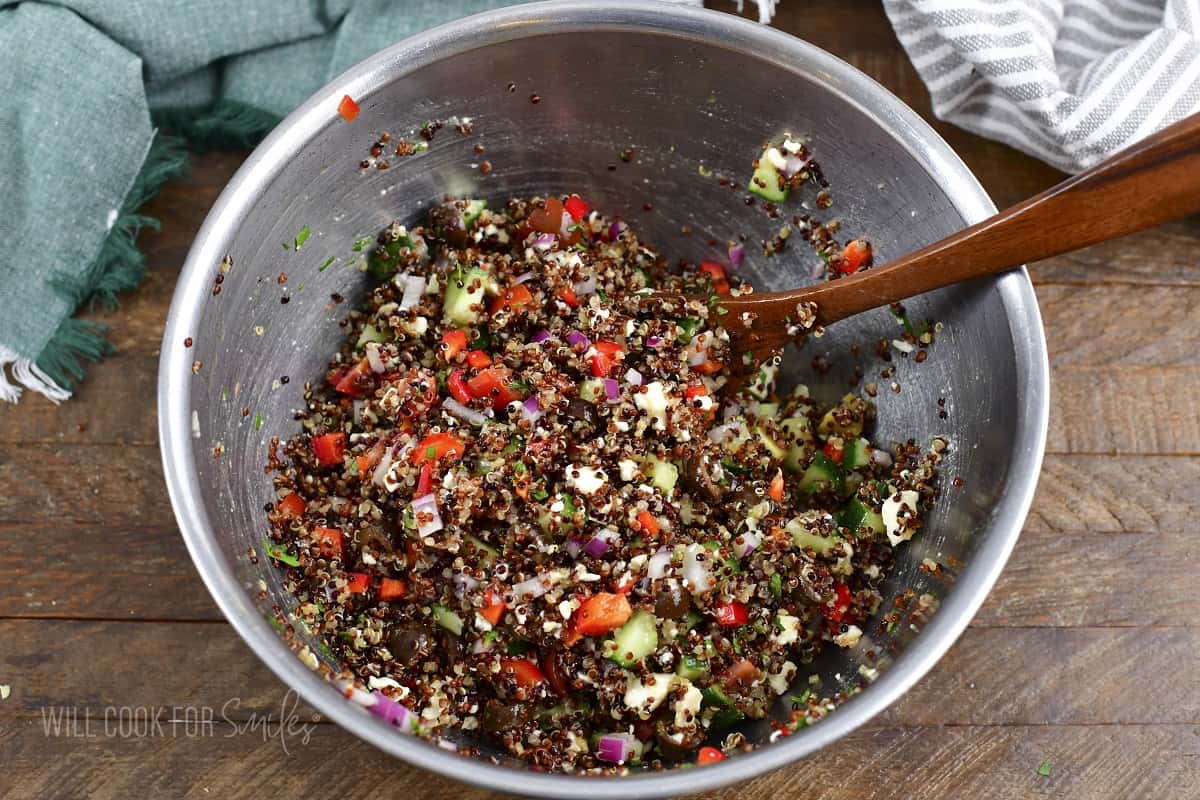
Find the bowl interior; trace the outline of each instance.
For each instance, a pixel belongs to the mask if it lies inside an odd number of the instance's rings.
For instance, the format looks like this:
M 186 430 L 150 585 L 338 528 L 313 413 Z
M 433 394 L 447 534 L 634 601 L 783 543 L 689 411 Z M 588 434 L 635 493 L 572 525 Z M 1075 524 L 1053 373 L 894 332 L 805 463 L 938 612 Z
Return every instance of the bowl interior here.
M 725 260 L 725 241 L 746 237 L 746 272 L 759 288 L 778 289 L 806 283 L 818 256 L 800 240 L 768 259 L 759 247 L 796 214 L 841 221 L 840 238 L 867 237 L 880 261 L 909 252 L 959 228 L 988 207 L 976 185 L 946 173 L 944 150 L 923 150 L 913 143 L 932 134 L 901 107 L 868 103 L 847 81 L 866 81 L 841 63 L 772 33 L 763 49 L 746 46 L 753 34 L 734 21 L 737 35 L 717 41 L 702 32 L 707 15 L 683 15 L 673 29 L 626 19 L 548 26 L 530 12 L 523 19 L 456 36 L 452 45 L 391 50 L 296 113 L 244 169 L 206 225 L 179 289 L 164 350 L 181 350 L 184 336 L 194 337 L 192 350 L 164 355 L 164 413 L 191 429 L 165 443 L 193 504 L 184 523 L 193 551 L 242 587 L 241 608 L 290 607 L 278 570 L 246 558 L 248 547 L 261 550 L 271 483 L 263 471 L 271 438 L 293 435 L 306 381 L 317 381 L 344 332 L 337 324 L 368 285 L 352 245 L 395 219 L 412 222 L 443 195 L 484 197 L 495 204 L 525 194 L 578 192 L 607 214 L 619 214 L 669 258 Z M 993 522 L 1016 462 L 1030 446 L 1025 354 L 1041 346 L 1035 306 L 1016 307 L 1004 283 L 1022 276 L 957 286 L 907 302 L 910 318 L 944 324 L 925 362 L 918 364 L 891 348 L 886 362 L 875 351 L 901 331 L 895 316 L 882 309 L 839 324 L 787 358 L 788 379 L 803 381 L 826 400 L 841 395 L 857 371 L 879 387 L 877 437 L 882 444 L 946 434 L 953 446 L 944 467 L 944 491 L 921 536 L 898 549 L 898 567 L 888 586 L 944 599 L 992 536 L 1007 539 L 997 551 L 1003 559 L 1018 520 L 997 534 Z M 833 208 L 816 209 L 816 190 L 808 187 L 771 218 L 761 204 L 747 205 L 744 187 L 761 143 L 786 131 L 806 137 L 830 184 Z M 426 153 L 388 158 L 388 170 L 358 168 L 381 131 L 414 143 L 423 122 L 470 116 L 473 132 L 466 137 L 448 125 L 436 133 Z M 816 673 L 827 688 L 857 679 L 867 645 L 850 651 L 832 647 L 799 680 Z M 865 629 L 879 669 L 923 639 L 906 625 L 885 633 L 875 619 Z M 356 95 L 363 113 L 350 125 L 333 113 L 343 90 Z M 210 291 L 225 253 L 233 262 L 217 296 Z M 919 568 L 926 557 L 943 564 L 947 576 L 935 580 Z M 256 649 L 282 655 L 284 644 L 256 635 Z M 1027 330 L 1031 313 L 1037 342 L 1015 342 L 1013 330 Z M 809 365 L 815 356 L 826 355 L 834 369 L 817 375 Z M 748 727 L 750 739 L 766 740 L 766 725 Z M 305 225 L 312 233 L 298 251 L 293 244 Z M 372 738 L 395 735 L 381 726 Z

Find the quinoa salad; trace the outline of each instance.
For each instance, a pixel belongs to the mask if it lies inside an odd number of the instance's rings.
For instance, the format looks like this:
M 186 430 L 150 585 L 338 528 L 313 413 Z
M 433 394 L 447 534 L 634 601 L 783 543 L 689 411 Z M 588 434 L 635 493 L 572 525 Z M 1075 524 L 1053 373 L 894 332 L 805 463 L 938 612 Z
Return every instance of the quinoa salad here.
M 499 209 L 473 199 L 442 202 L 416 228 L 394 223 L 378 234 L 368 264 L 375 282 L 364 304 L 341 321 L 347 334 L 323 381 L 307 387 L 297 435 L 270 446 L 275 500 L 267 506 L 266 555 L 282 570 L 297 604 L 292 616 L 326 645 L 325 659 L 348 696 L 404 733 L 460 741 L 458 733 L 542 770 L 592 774 L 715 762 L 744 745 L 736 727 L 745 720 L 770 719 L 781 736 L 820 718 L 831 705 L 793 686 L 821 648 L 855 647 L 883 600 L 880 587 L 893 565 L 893 550 L 920 530 L 945 444 L 877 446 L 869 439 L 875 411 L 870 395 L 849 393 L 832 406 L 817 404 L 803 385 L 784 391 L 775 384 L 776 358 L 736 392 L 722 391 L 731 371 L 720 298 L 751 290 L 721 264 L 671 262 L 577 195 L 512 200 Z M 831 269 L 852 273 L 869 260 L 869 247 L 855 240 L 833 255 Z M 759 189 L 778 195 L 785 182 L 763 166 Z M 770 717 L 781 694 L 792 698 L 790 718 Z

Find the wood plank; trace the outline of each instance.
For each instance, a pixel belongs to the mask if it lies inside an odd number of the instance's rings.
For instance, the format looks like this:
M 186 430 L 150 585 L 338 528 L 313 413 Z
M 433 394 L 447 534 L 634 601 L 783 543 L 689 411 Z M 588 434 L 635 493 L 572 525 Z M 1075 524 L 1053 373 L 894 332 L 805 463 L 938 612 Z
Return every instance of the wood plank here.
M 969 629 L 930 674 L 878 720 L 890 726 L 975 725 L 1181 724 L 1200 722 L 1200 628 Z M 257 659 L 228 624 L 205 624 L 0 620 L 0 638 L 13 655 L 6 660 L 0 680 L 12 686 L 12 694 L 0 709 L 0 717 L 41 717 L 43 708 L 66 705 L 88 711 L 93 719 L 102 719 L 107 707 L 209 708 L 216 718 L 242 719 L 279 711 L 285 701 L 295 707 L 296 697 Z M 316 712 L 301 702 L 295 712 L 307 720 Z M 130 664 L 138 666 L 138 680 L 129 680 Z M 1171 675 L 1171 680 L 1147 680 L 1147 675 Z
M 1101 797 L 1153 797 L 1163 800 L 1191 799 L 1200 780 L 1200 733 L 1194 725 L 1136 726 L 869 728 L 853 733 L 826 750 L 777 772 L 702 796 L 711 800 L 769 796 L 802 797 L 814 800 L 897 800 L 918 797 L 968 797 L 983 800 L 1016 800 L 1035 796 L 1079 800 Z M 383 800 L 418 784 L 421 799 L 500 798 L 393 760 L 334 726 L 315 726 L 306 745 L 299 736 L 288 737 L 288 754 L 279 740 L 221 725 L 208 737 L 94 738 L 81 747 L 80 740 L 43 735 L 40 721 L 27 720 L 0 730 L 0 792 L 6 796 L 105 799 L 152 795 L 187 798 L 340 797 Z M 1048 778 L 1036 773 L 1043 760 L 1051 762 Z

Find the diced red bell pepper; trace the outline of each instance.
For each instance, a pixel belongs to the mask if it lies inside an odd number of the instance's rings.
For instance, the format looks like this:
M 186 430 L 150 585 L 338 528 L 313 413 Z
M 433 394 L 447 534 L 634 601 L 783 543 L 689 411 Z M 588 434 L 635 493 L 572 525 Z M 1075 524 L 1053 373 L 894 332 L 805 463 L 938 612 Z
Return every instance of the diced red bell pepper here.
M 748 614 L 745 605 L 739 601 L 734 600 L 727 603 L 717 605 L 714 609 L 714 614 L 719 625 L 726 627 L 740 627 L 748 622 Z
M 714 291 L 719 295 L 727 295 L 730 291 L 730 287 L 724 266 L 716 262 L 708 261 L 702 261 L 699 265 L 699 271 L 708 275 L 713 286 Z
M 822 607 L 822 612 L 829 622 L 836 624 L 841 622 L 849 610 L 852 600 L 852 593 L 847 585 L 839 583 L 834 585 L 835 599 Z
M 534 298 L 529 289 L 523 284 L 518 284 L 508 288 L 499 296 L 492 301 L 489 311 L 493 315 L 505 309 L 517 310 L 534 304 Z
M 579 301 L 573 287 L 564 287 L 555 295 L 573 309 L 579 306 Z
M 465 405 L 469 404 L 474 398 L 468 386 L 464 371 L 460 369 L 456 369 L 451 372 L 447 379 L 447 386 L 451 395 L 459 402 Z
M 617 342 L 603 341 L 598 341 L 592 346 L 595 351 L 590 358 L 592 374 L 598 377 L 607 377 L 616 365 L 623 348 Z
M 844 456 L 844 448 L 834 446 L 832 442 L 827 441 L 823 447 L 823 452 L 828 458 L 836 463 L 842 463 Z
M 422 497 L 431 493 L 432 489 L 432 468 L 430 462 L 426 462 L 422 467 L 418 480 L 415 497 Z
M 606 634 L 625 624 L 632 615 L 632 607 L 624 593 L 604 593 L 594 594 L 583 602 L 571 617 L 565 642 L 569 646 L 584 636 L 597 636 Z
M 344 555 L 344 536 L 340 529 L 322 526 L 315 529 L 317 539 L 316 548 L 318 554 L 322 557 L 328 559 L 342 559 Z
M 656 517 L 647 510 L 642 510 L 637 516 L 637 521 L 640 528 L 648 537 L 653 538 L 659 534 L 660 530 L 660 525 Z
M 449 433 L 442 432 L 430 435 L 420 442 L 413 451 L 412 459 L 414 464 L 418 465 L 431 460 L 435 462 L 444 457 L 456 460 L 462 456 L 465 451 L 465 446 L 461 440 Z
M 506 609 L 506 604 L 501 591 L 494 587 L 489 587 L 484 594 L 484 604 L 479 612 L 490 624 L 494 625 L 498 624 Z
M 280 500 L 276 505 L 275 509 L 277 513 L 284 517 L 289 519 L 299 517 L 305 512 L 307 504 L 304 499 L 297 494 L 293 492 Z
M 443 334 L 442 340 L 443 346 L 442 350 L 445 357 L 448 362 L 453 363 L 459 353 L 463 352 L 467 348 L 469 340 L 468 334 L 465 330 L 459 329 L 452 329 Z
M 511 389 L 502 379 L 493 367 L 482 371 L 476 376 L 467 382 L 468 389 L 473 397 L 490 399 L 493 409 L 498 410 L 502 409 L 515 400 L 521 399 L 521 395 Z
M 545 680 L 545 676 L 536 664 L 532 660 L 521 658 L 505 658 L 501 660 L 501 672 L 510 675 L 519 687 L 530 688 L 537 686 Z
M 338 114 L 347 122 L 352 122 L 356 119 L 360 112 L 360 107 L 355 100 L 348 95 L 344 95 L 338 106 Z
M 723 684 L 728 688 L 734 688 L 744 685 L 751 684 L 761 676 L 759 668 L 749 659 L 743 658 L 729 666 L 721 675 Z
M 703 375 L 711 375 L 716 373 L 723 369 L 723 364 L 719 361 L 710 359 L 692 367 L 692 370 Z
M 373 386 L 374 379 L 368 360 L 364 358 L 343 374 L 334 387 L 337 392 L 353 397 L 359 397 Z
M 783 503 L 784 483 L 784 479 L 781 470 L 777 470 L 776 474 L 771 481 L 767 492 L 769 497 L 779 503 Z
M 370 577 L 367 573 L 355 572 L 347 573 L 347 583 L 346 587 L 351 593 L 360 594 L 367 592 L 370 585 Z
M 312 444 L 314 453 L 320 465 L 326 467 L 338 465 L 342 463 L 346 447 L 347 438 L 345 432 L 335 432 L 314 437 Z
M 544 206 L 531 212 L 528 218 L 529 225 L 536 231 L 540 233 L 560 233 L 562 225 L 562 215 L 564 210 L 562 202 L 556 196 L 546 199 Z
M 477 369 L 482 369 L 492 365 L 492 359 L 487 353 L 481 350 L 473 350 L 467 353 L 466 359 L 468 366 Z
M 572 194 L 567 199 L 563 205 L 566 212 L 570 215 L 573 220 L 577 222 L 581 220 L 588 214 L 591 209 L 589 204 L 576 194 Z
M 837 268 L 841 273 L 850 274 L 856 272 L 861 268 L 869 265 L 871 257 L 871 248 L 869 243 L 863 240 L 853 240 L 845 246 L 837 262 Z
M 383 578 L 381 581 L 379 596 L 380 600 L 389 601 L 401 599 L 407 595 L 408 591 L 407 583 L 403 579 Z
M 716 763 L 725 760 L 727 757 L 723 752 L 712 746 L 703 746 L 698 752 L 696 760 L 696 764 L 701 766 Z

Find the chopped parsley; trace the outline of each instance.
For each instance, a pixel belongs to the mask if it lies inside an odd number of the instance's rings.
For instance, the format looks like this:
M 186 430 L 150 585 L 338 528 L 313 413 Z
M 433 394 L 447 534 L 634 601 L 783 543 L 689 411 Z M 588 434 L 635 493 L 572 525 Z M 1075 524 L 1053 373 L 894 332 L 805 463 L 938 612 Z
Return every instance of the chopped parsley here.
M 1051 765 L 1049 760 L 1043 760 L 1037 769 L 1037 775 L 1044 777 L 1049 777 L 1051 774 Z
M 297 252 L 301 248 L 311 235 L 311 230 L 309 225 L 305 224 L 294 238 L 294 248 Z
M 283 546 L 270 541 L 269 539 L 264 539 L 264 545 L 267 555 L 272 558 L 290 566 L 295 567 L 300 566 L 299 558 L 285 550 Z
M 260 431 L 262 427 L 263 423 L 263 418 L 260 412 L 255 416 L 254 423 L 254 427 L 256 431 Z
M 356 239 L 352 247 L 352 251 L 357 253 L 362 251 L 366 248 L 370 246 L 374 239 L 372 236 L 364 236 Z
M 328 267 L 332 265 L 336 259 L 335 256 L 329 255 L 325 260 L 318 268 L 318 271 L 321 272 L 325 271 Z

